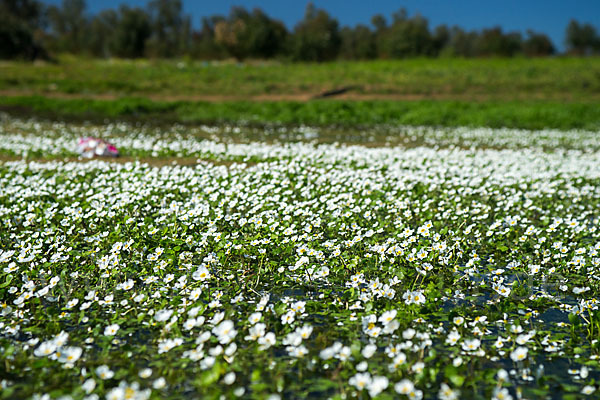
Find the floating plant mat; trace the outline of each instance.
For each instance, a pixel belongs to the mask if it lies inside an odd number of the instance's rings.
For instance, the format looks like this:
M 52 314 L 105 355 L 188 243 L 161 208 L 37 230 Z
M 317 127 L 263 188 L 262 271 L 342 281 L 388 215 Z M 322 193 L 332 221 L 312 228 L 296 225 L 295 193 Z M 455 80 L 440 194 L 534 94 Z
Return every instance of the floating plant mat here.
M 470 148 L 392 147 L 385 148 L 308 143 L 222 142 L 208 138 L 129 133 L 125 130 L 107 136 L 130 156 L 137 150 L 147 157 L 201 156 L 230 162 L 170 165 L 127 162 L 47 160 L 43 157 L 68 156 L 69 134 L 43 134 L 31 122 L 5 121 L 3 153 L 37 155 L 41 159 L 4 161 L 0 165 L 0 377 L 1 397 L 144 398 L 235 398 L 499 398 L 578 398 L 598 395 L 600 318 L 598 310 L 600 177 L 599 149 L 553 149 L 520 138 L 507 148 L 489 149 L 486 142 L 473 138 Z M 110 127 L 65 127 L 73 136 L 97 135 Z M 577 132 L 565 134 L 574 145 Z

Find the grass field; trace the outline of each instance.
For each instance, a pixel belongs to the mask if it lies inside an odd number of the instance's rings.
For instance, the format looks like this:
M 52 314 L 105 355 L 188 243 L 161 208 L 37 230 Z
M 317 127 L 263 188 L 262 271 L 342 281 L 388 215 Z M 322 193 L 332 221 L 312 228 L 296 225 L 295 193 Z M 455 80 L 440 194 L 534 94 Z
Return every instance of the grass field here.
M 303 99 L 327 90 L 343 87 L 354 87 L 346 96 L 355 99 L 368 99 L 387 97 L 391 99 L 514 100 L 600 101 L 600 58 L 502 59 L 416 59 L 392 61 L 340 62 L 317 64 L 283 64 L 272 62 L 258 62 L 245 64 L 174 61 L 154 61 L 92 60 L 64 57 L 56 64 L 0 63 L 0 94 L 36 94 L 98 96 L 152 96 L 157 100 L 249 100 L 254 98 L 276 100 L 294 100 Z
M 568 103 L 541 101 L 488 101 L 484 102 L 440 100 L 402 101 L 377 100 L 371 101 L 318 100 L 307 102 L 290 101 L 266 102 L 236 101 L 214 102 L 179 101 L 155 101 L 138 98 L 123 98 L 115 100 L 61 99 L 38 96 L 0 98 L 0 110 L 23 116 L 34 115 L 53 119 L 86 120 L 101 121 L 105 118 L 158 123 L 180 122 L 195 123 L 281 124 L 336 125 L 348 127 L 359 125 L 363 126 L 384 125 L 500 127 L 527 129 L 600 129 L 600 107 L 596 102 Z
M 32 64 L 8 62 L 0 64 L 0 110 L 22 116 L 34 115 L 55 119 L 86 120 L 121 119 L 151 122 L 295 124 L 355 126 L 396 125 L 501 127 L 528 129 L 598 129 L 600 125 L 600 58 L 511 59 L 415 59 L 400 61 L 342 62 L 319 64 L 283 64 L 272 62 L 256 62 L 245 64 L 179 61 L 117 60 L 102 61 L 65 57 L 56 64 Z M 310 100 L 314 95 L 340 87 L 350 87 L 348 92 L 330 99 Z

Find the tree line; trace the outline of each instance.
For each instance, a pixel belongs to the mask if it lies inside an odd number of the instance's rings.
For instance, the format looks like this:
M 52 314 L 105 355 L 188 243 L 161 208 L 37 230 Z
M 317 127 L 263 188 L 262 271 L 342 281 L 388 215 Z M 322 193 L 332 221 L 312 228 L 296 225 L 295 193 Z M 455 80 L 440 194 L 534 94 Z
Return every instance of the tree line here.
M 372 17 L 370 25 L 340 26 L 339 22 L 325 11 L 309 3 L 302 20 L 291 30 L 259 9 L 249 10 L 242 7 L 233 7 L 228 15 L 202 16 L 200 29 L 194 29 L 191 17 L 183 13 L 182 0 L 150 0 L 145 8 L 122 5 L 117 9 L 107 9 L 92 16 L 86 11 L 86 0 L 63 0 L 61 6 L 47 6 L 36 0 L 0 0 L 0 59 L 24 59 L 51 58 L 53 54 L 68 53 L 94 57 L 151 58 L 189 57 L 199 59 L 269 59 L 274 58 L 298 61 L 325 61 L 337 59 L 357 60 L 452 56 L 460 57 L 519 56 L 541 57 L 555 54 L 557 49 L 546 34 L 529 30 L 523 35 L 518 32 L 505 32 L 498 26 L 471 32 L 457 26 L 440 25 L 431 29 L 427 19 L 419 15 L 410 15 L 403 8 L 387 18 L 379 14 Z M 594 26 L 571 20 L 566 29 L 565 42 L 568 54 L 581 55 L 600 54 L 600 37 Z

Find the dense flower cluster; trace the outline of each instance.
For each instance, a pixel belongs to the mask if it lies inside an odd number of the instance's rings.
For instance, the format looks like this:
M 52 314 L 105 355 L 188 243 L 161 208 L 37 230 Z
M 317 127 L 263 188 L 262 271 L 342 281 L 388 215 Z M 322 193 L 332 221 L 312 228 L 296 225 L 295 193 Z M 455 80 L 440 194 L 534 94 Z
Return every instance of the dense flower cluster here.
M 139 162 L 5 161 L 0 164 L 0 348 L 3 395 L 40 398 L 135 399 L 190 396 L 283 398 L 371 396 L 454 399 L 479 396 L 497 399 L 530 398 L 551 393 L 595 394 L 599 377 L 600 231 L 600 167 L 598 150 L 543 149 L 531 141 L 529 147 L 511 149 L 347 146 L 304 143 L 234 143 L 157 136 L 148 151 L 163 155 L 184 154 L 253 162 L 153 166 Z M 31 153 L 35 143 L 46 143 L 49 148 L 63 140 L 51 135 L 42 138 L 25 131 L 36 140 L 17 142 L 17 133 L 8 133 L 1 146 L 14 154 Z M 123 133 L 118 144 L 131 152 L 143 140 Z M 4 121 L 26 131 L 32 122 Z
M 78 155 L 77 146 L 78 139 L 91 136 L 106 139 L 116 146 L 122 155 L 150 157 L 197 157 L 246 161 L 250 159 L 270 159 L 294 157 L 297 147 L 304 151 L 311 151 L 312 146 L 288 146 L 265 144 L 261 146 L 248 145 L 248 142 L 315 143 L 328 143 L 363 144 L 393 146 L 399 145 L 410 147 L 424 145 L 432 147 L 454 147 L 469 148 L 476 147 L 519 150 L 525 147 L 554 151 L 572 149 L 584 152 L 594 152 L 600 150 L 600 138 L 596 132 L 577 130 L 566 131 L 552 130 L 534 131 L 511 129 L 471 128 L 441 128 L 402 126 L 375 126 L 367 130 L 355 130 L 301 126 L 292 128 L 273 125 L 259 128 L 250 126 L 243 127 L 226 125 L 189 127 L 174 125 L 166 130 L 145 126 L 134 126 L 124 123 L 101 125 L 54 123 L 32 120 L 24 121 L 3 117 L 0 112 L 0 152 L 25 157 L 50 157 L 69 156 L 74 157 Z

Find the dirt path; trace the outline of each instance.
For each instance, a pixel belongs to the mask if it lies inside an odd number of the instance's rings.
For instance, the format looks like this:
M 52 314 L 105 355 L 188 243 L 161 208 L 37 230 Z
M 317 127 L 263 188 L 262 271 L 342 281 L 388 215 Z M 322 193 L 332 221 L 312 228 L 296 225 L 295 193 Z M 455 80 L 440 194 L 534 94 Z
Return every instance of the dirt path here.
M 195 102 L 216 102 L 239 101 L 265 102 L 286 101 L 293 101 L 306 102 L 314 99 L 315 93 L 264 94 L 256 95 L 231 95 L 191 94 L 177 95 L 171 94 L 125 93 L 121 94 L 109 93 L 86 94 L 57 92 L 50 91 L 12 90 L 0 90 L 0 97 L 32 96 L 38 95 L 50 98 L 65 99 L 115 100 L 120 98 L 131 97 L 146 98 L 153 101 L 161 101 L 174 102 L 178 101 Z M 444 92 L 427 94 L 409 93 L 395 93 L 389 94 L 347 92 L 339 95 L 327 97 L 326 99 L 337 100 L 362 101 L 375 100 L 402 101 L 439 100 L 485 101 L 490 100 L 546 100 L 569 101 L 578 100 L 568 95 L 564 95 L 554 98 L 542 93 L 531 93 L 526 96 L 518 96 L 508 97 L 504 95 L 499 95 L 468 93 L 457 94 Z M 600 100 L 600 93 L 592 99 L 593 100 Z

